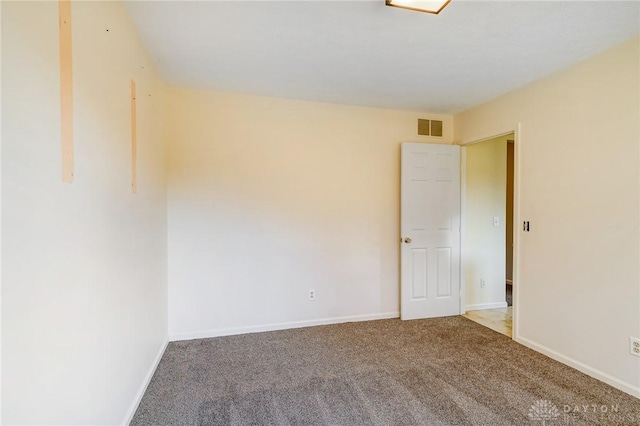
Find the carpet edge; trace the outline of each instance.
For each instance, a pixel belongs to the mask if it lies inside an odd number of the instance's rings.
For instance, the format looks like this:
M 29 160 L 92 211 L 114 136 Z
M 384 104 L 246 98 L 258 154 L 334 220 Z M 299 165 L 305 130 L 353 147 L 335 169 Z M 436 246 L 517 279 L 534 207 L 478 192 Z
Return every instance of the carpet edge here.
M 169 342 L 188 340 L 217 337 L 280 330 L 300 328 L 325 325 L 353 322 L 399 318 L 400 314 L 398 311 L 373 314 L 357 315 L 351 316 L 333 317 L 311 320 L 270 324 L 255 326 L 237 327 L 231 328 L 169 334 Z
M 151 365 L 138 390 L 121 424 L 121 425 L 128 426 L 131 422 L 146 391 L 168 345 L 169 341 L 168 336 L 164 341 Z
M 533 350 L 549 357 L 557 361 L 605 383 L 636 398 L 640 398 L 640 386 L 635 386 L 601 371 L 551 349 L 526 338 L 517 335 L 514 340 L 519 343 Z

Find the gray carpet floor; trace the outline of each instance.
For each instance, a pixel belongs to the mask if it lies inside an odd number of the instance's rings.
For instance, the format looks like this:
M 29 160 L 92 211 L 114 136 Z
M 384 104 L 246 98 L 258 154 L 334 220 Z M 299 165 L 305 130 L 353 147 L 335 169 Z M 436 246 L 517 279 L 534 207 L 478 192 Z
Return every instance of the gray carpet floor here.
M 415 321 L 386 320 L 352 323 L 170 343 L 132 421 L 132 425 L 542 425 L 640 425 L 640 400 L 527 348 L 502 335 L 462 317 L 448 317 Z

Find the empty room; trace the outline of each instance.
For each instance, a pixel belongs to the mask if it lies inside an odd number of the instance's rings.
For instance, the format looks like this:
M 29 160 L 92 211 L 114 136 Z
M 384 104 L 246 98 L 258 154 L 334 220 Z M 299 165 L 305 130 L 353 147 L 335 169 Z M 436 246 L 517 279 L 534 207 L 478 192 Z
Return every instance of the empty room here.
M 416 0 L 292 1 L 51 1 L 0 1 L 1 34 L 0 423 L 12 425 L 640 425 L 640 1 L 420 1 Z

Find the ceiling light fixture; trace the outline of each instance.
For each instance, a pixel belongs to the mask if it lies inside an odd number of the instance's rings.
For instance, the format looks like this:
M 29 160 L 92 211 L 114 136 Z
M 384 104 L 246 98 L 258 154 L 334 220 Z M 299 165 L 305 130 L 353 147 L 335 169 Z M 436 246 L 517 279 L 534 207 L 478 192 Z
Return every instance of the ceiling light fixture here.
M 440 13 L 444 8 L 451 0 L 386 0 L 386 5 L 405 9 L 423 12 L 434 14 Z

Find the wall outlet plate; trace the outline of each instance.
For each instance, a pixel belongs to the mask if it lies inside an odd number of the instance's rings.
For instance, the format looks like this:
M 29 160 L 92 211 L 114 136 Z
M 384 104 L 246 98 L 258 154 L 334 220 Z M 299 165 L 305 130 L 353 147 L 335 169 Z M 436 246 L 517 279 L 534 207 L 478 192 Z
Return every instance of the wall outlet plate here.
M 315 290 L 313 289 L 309 289 L 308 293 L 308 297 L 310 301 L 316 300 L 315 299 L 315 295 L 316 297 Z
M 630 353 L 635 356 L 640 357 L 640 339 L 636 338 L 630 337 Z

